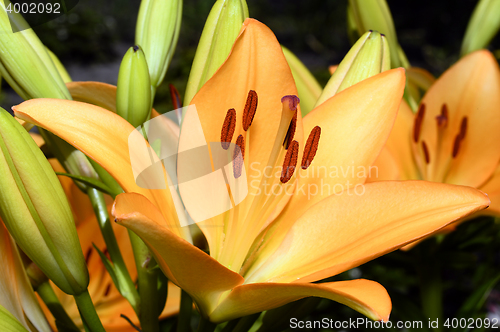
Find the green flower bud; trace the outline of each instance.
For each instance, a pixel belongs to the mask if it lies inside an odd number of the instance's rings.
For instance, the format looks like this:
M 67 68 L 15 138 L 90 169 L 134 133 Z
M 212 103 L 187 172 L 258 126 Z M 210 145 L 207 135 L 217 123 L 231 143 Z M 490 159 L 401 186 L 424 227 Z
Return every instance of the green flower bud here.
M 315 108 L 337 93 L 361 81 L 384 71 L 390 69 L 390 54 L 388 42 L 385 36 L 375 31 L 369 31 L 362 36 L 353 46 L 339 65 L 323 90 L 322 95 L 318 98 Z
M 1 305 L 0 306 L 0 329 L 1 331 L 10 332 L 21 332 L 25 331 L 28 332 L 28 330 L 6 309 Z
M 86 290 L 89 280 L 88 272 L 79 241 L 75 225 L 68 201 L 58 180 L 49 163 L 25 129 L 5 110 L 0 109 L 0 176 L 0 216 L 4 222 L 9 232 L 24 252 L 43 272 L 50 279 L 63 291 L 72 295 L 78 295 Z
M 390 51 L 392 63 L 392 68 L 403 66 L 398 52 L 402 52 L 399 46 L 391 13 L 385 0 L 372 0 L 368 1 L 362 0 L 349 0 L 349 5 L 348 10 L 352 11 L 352 16 L 357 27 L 358 33 L 360 36 L 368 30 L 375 30 L 385 35 L 390 46 Z
M 282 45 L 282 50 L 289 65 L 297 88 L 300 101 L 301 112 L 304 117 L 307 114 L 312 110 L 322 91 L 322 88 L 315 78 L 303 63 L 289 50 Z
M 43 97 L 49 98 L 72 99 L 57 69 L 45 48 L 32 29 L 24 29 L 28 26 L 20 14 L 17 14 L 13 11 L 7 14 L 5 5 L 10 3 L 6 0 L 4 3 L 0 2 L 0 33 L 2 33 L 0 40 L 0 73 L 14 90 L 24 99 L 39 98 Z M 13 30 L 20 32 L 13 33 L 12 25 L 18 27 Z
M 496 0 L 482 0 L 478 2 L 469 22 L 467 28 L 462 44 L 461 51 L 461 56 L 486 47 L 494 36 L 496 35 L 500 27 L 500 1 Z
M 223 63 L 227 58 L 236 39 L 242 27 L 243 22 L 249 17 L 248 8 L 247 4 L 245 0 L 218 0 L 212 8 L 206 22 L 198 45 L 186 88 L 184 105 L 189 105 L 192 99 L 205 82 L 209 80 L 215 72 Z
M 64 83 L 68 83 L 73 81 L 72 80 L 66 69 L 59 59 L 50 49 L 46 48 L 47 51 L 60 75 L 64 82 Z
M 135 127 L 139 126 L 149 119 L 151 112 L 151 87 L 148 66 L 145 55 L 139 46 L 133 46 L 127 51 L 121 63 L 118 77 L 116 99 L 116 106 L 117 114 L 124 118 Z
M 180 29 L 182 10 L 182 0 L 142 0 L 137 21 L 136 30 L 135 43 L 141 46 L 144 51 L 147 61 L 151 81 L 151 85 L 155 90 L 162 82 L 173 55 L 177 42 Z

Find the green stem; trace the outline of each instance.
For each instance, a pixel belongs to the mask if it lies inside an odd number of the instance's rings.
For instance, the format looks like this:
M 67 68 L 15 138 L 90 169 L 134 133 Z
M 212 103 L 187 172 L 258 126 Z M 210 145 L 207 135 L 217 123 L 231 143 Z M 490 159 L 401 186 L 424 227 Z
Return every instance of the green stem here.
M 114 233 L 103 194 L 95 188 L 89 188 L 87 192 L 91 202 L 98 221 L 99 226 L 112 262 L 114 266 L 115 271 L 119 285 L 116 285 L 123 297 L 127 299 L 136 312 L 138 314 L 139 295 L 131 278 L 123 258 Z
M 419 264 L 420 278 L 420 289 L 423 313 L 432 321 L 438 320 L 437 328 L 432 329 L 437 332 L 441 331 L 441 327 L 443 322 L 442 297 L 442 284 L 441 271 L 438 260 L 436 258 L 432 253 L 433 251 L 428 252 L 424 251 Z
M 182 332 L 191 331 L 191 327 L 190 326 L 192 309 L 193 303 L 191 297 L 183 290 L 181 291 L 181 295 L 180 310 L 177 325 L 177 332 Z
M 200 320 L 197 332 L 213 332 L 215 329 L 217 325 L 218 324 L 211 323 L 209 319 L 205 319 L 204 317 L 200 317 Z
M 238 323 L 234 329 L 233 332 L 246 332 L 250 330 L 250 329 L 258 319 L 260 317 L 261 313 L 260 312 L 255 314 L 243 317 L 238 321 Z
M 84 292 L 78 295 L 74 295 L 75 300 L 83 320 L 88 327 L 91 332 L 106 332 L 98 316 L 87 289 Z
M 46 281 L 39 285 L 36 291 L 47 306 L 49 310 L 52 314 L 56 320 L 56 324 L 58 327 L 63 327 L 67 330 L 74 331 L 79 331 L 78 327 L 77 327 L 73 321 L 69 316 L 60 302 L 53 289 L 48 281 Z
M 159 332 L 159 310 L 158 277 L 159 268 L 150 268 L 155 265 L 155 261 L 144 242 L 134 233 L 129 230 L 129 234 L 133 250 L 138 274 L 138 286 L 141 306 L 139 312 L 139 318 L 143 332 Z

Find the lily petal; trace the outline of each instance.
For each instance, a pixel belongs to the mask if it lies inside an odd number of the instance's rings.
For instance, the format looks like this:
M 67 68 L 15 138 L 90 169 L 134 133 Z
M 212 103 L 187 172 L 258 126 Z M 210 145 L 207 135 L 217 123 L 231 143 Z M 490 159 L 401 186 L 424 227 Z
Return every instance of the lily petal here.
M 277 249 L 270 252 L 275 245 L 273 241 L 280 240 L 279 236 L 269 236 L 269 248 L 264 247 L 250 270 L 244 275 L 246 282 L 311 282 L 335 275 L 399 248 L 434 232 L 460 218 L 487 207 L 490 203 L 488 197 L 479 190 L 468 187 L 421 181 L 390 181 L 369 183 L 357 191 L 346 191 L 338 195 L 333 195 L 313 206 L 297 220 Z
M 500 113 L 498 107 L 500 103 L 500 71 L 494 56 L 486 50 L 482 50 L 470 54 L 464 57 L 442 75 L 428 91 L 421 102 L 426 108 L 420 140 L 425 140 L 429 150 L 430 161 L 427 180 L 479 187 L 489 178 L 496 168 L 500 157 L 500 129 Z M 446 104 L 449 111 L 449 119 L 440 146 L 438 139 L 436 116 L 440 115 L 442 104 Z M 456 136 L 460 132 L 461 122 L 467 116 L 467 128 L 465 137 L 461 143 L 456 158 L 451 158 Z
M 160 267 L 168 278 L 191 295 L 203 312 L 211 312 L 221 293 L 242 284 L 244 280 L 240 275 L 229 270 L 205 253 L 174 234 L 165 227 L 165 222 L 162 215 L 157 208 L 143 196 L 135 193 L 129 194 L 120 194 L 116 198 L 112 213 L 116 221 L 134 232 L 143 239 L 154 255 Z
M 140 135 L 128 122 L 116 114 L 99 107 L 85 103 L 73 101 L 54 99 L 33 99 L 13 107 L 17 117 L 33 123 L 54 133 L 97 162 L 111 174 L 126 192 L 136 192 L 145 196 L 157 206 L 167 218 L 171 231 L 182 237 L 189 239 L 188 227 L 180 228 L 171 195 L 169 188 L 152 190 L 138 186 L 134 177 L 131 164 L 131 157 L 129 153 L 129 136 L 133 133 Z M 133 150 L 136 154 L 134 158 L 152 164 L 158 161 L 156 154 L 151 153 L 144 140 L 142 140 L 145 149 L 141 146 Z M 167 175 L 162 165 L 164 183 L 168 183 Z
M 277 283 L 266 283 L 246 284 L 235 288 L 221 303 L 214 312 L 209 316 L 213 322 L 220 322 L 266 310 L 272 309 L 297 300 L 310 296 L 326 298 L 346 305 L 372 319 L 388 321 L 392 306 L 390 298 L 383 286 L 376 282 L 363 279 L 334 282 L 316 284 L 304 283 L 285 284 Z
M 298 188 L 283 213 L 278 219 L 283 228 L 288 229 L 290 224 L 306 211 L 312 205 L 331 195 L 364 182 L 370 171 L 370 167 L 376 159 L 389 135 L 396 117 L 403 93 L 405 82 L 404 70 L 400 68 L 387 71 L 367 79 L 337 94 L 323 103 L 304 118 L 304 132 L 308 133 L 317 125 L 321 127 L 321 136 L 317 153 L 311 165 L 306 171 L 300 170 L 300 175 Z

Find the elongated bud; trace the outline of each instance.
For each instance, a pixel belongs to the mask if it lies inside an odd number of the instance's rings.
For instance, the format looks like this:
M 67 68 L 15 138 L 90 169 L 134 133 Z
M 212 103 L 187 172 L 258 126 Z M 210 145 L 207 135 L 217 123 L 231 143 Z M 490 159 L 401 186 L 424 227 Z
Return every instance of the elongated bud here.
M 49 98 L 72 99 L 57 69 L 45 48 L 32 29 L 26 29 L 28 26 L 20 14 L 16 14 L 14 10 L 7 14 L 5 5 L 10 3 L 6 0 L 0 3 L 0 31 L 1 35 L 0 42 L 0 73 L 14 90 L 24 99 L 39 98 Z M 12 25 L 14 25 L 14 31 L 19 31 L 14 34 Z
M 146 57 L 150 75 L 151 85 L 155 90 L 162 82 L 173 55 L 177 42 L 180 29 L 182 12 L 182 0 L 142 0 L 137 21 L 135 40 L 136 45 L 141 45 Z
M 62 290 L 68 294 L 75 295 L 82 293 L 88 287 L 89 277 L 84 258 L 78 238 L 71 210 L 63 190 L 51 166 L 30 136 L 20 124 L 6 111 L 1 108 L 0 113 L 0 176 L 0 215 L 10 233 L 16 242 L 27 255 L 43 272 L 50 279 Z
M 353 46 L 344 58 L 335 71 L 325 87 L 321 95 L 318 99 L 315 108 L 337 93 L 361 81 L 384 71 L 390 69 L 390 57 L 389 46 L 385 37 L 376 31 L 371 31 L 365 33 Z
M 29 331 L 9 312 L 6 308 L 1 305 L 0 306 L 0 330 L 3 331 L 27 332 Z
M 228 56 L 231 49 L 242 27 L 243 22 L 249 17 L 248 8 L 247 4 L 245 0 L 218 0 L 212 8 L 206 22 L 199 42 L 191 69 L 185 94 L 184 105 L 189 105 L 193 97 L 208 79 L 210 79 L 217 69 L 221 66 Z
M 351 13 L 360 36 L 366 32 L 366 31 L 373 30 L 385 35 L 390 46 L 391 62 L 393 68 L 399 67 L 403 65 L 398 52 L 402 52 L 398 42 L 393 20 L 388 6 L 385 0 L 372 0 L 368 1 L 360 0 L 349 0 L 348 10 L 353 11 Z
M 127 51 L 121 63 L 119 72 L 117 85 L 116 104 L 117 114 L 124 118 L 135 127 L 137 127 L 149 119 L 151 111 L 151 87 L 148 66 L 145 55 L 139 46 L 133 46 Z
M 64 83 L 68 83 L 73 81 L 72 80 L 66 69 L 59 59 L 50 49 L 46 48 L 46 50 L 48 53 L 57 70 L 64 82 Z
M 461 56 L 486 47 L 494 36 L 496 35 L 500 27 L 500 1 L 496 0 L 480 0 L 476 6 L 469 22 L 467 28 L 461 47 Z
M 321 94 L 322 90 L 320 85 L 312 74 L 302 62 L 289 50 L 283 46 L 282 47 L 283 52 L 292 72 L 298 92 L 298 97 L 300 98 L 301 112 L 303 116 L 309 113 L 313 109 L 316 102 Z

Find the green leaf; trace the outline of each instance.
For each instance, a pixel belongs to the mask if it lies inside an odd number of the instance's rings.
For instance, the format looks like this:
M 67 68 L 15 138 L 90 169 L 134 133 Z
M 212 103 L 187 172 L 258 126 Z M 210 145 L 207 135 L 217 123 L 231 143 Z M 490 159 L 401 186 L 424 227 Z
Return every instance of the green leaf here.
M 120 292 L 121 293 L 119 282 L 114 267 L 111 262 L 101 250 L 94 244 L 93 245 L 94 249 L 95 248 L 99 255 L 107 271 L 111 277 L 114 284 Z
M 67 173 L 60 172 L 56 172 L 57 175 L 67 176 L 68 177 L 78 181 L 82 182 L 87 185 L 113 197 L 113 198 L 120 193 L 116 193 L 113 191 L 106 185 L 100 181 L 93 178 L 88 177 L 84 176 L 75 175 Z
M 500 273 L 486 282 L 473 293 L 465 302 L 461 307 L 457 313 L 457 317 L 462 317 L 467 318 L 476 315 L 479 310 L 483 307 L 485 302 L 493 287 L 497 284 L 500 279 Z

